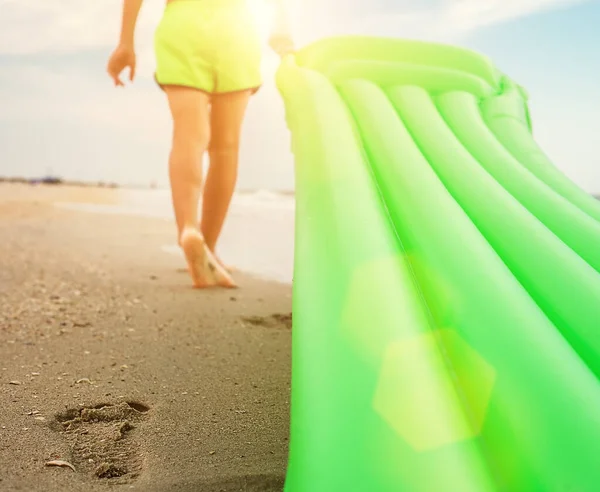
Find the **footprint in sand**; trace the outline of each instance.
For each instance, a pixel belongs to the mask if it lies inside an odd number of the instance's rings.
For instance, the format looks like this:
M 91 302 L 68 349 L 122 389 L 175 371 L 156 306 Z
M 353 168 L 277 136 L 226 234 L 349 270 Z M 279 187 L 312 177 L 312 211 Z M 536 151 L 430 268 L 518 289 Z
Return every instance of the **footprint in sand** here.
M 241 319 L 245 322 L 255 326 L 259 326 L 268 328 L 291 329 L 292 327 L 292 313 L 282 314 L 276 313 L 269 316 L 252 316 L 242 317 Z
M 86 475 L 95 480 L 105 481 L 112 484 L 130 483 L 139 477 L 144 467 L 139 445 L 135 438 L 138 427 L 146 417 L 149 407 L 139 402 L 122 402 L 117 404 L 101 404 L 89 407 L 68 409 L 56 415 L 51 428 L 60 432 L 70 445 L 72 456 L 63 458 L 73 465 L 78 472 Z

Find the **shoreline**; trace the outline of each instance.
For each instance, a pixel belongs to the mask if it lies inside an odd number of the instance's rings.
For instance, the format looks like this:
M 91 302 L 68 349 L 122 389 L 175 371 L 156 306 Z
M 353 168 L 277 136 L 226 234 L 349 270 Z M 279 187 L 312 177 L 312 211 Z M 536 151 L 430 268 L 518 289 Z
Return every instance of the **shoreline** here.
M 124 185 L 112 182 L 90 182 L 65 179 L 55 176 L 29 177 L 31 178 L 21 177 L 0 176 L 0 185 L 5 184 L 12 185 L 17 184 L 35 186 L 75 187 L 84 188 L 114 189 L 138 191 L 147 190 L 169 190 L 168 186 L 159 186 L 154 184 L 144 185 Z M 236 190 L 235 194 L 246 195 L 264 191 L 278 195 L 290 197 L 296 196 L 294 189 L 275 189 L 241 188 Z
M 219 247 L 219 254 L 224 261 L 235 266 L 237 270 L 261 279 L 291 284 L 293 275 L 295 201 L 293 197 L 260 190 L 250 194 L 235 193 L 233 198 L 228 217 L 223 229 Z M 174 221 L 169 189 L 140 189 L 84 187 L 55 184 L 51 185 L 42 184 L 0 183 L 0 207 L 6 207 L 8 202 L 24 204 L 22 198 L 50 204 L 56 208 L 94 215 L 125 216 L 148 220 L 158 219 L 173 227 Z M 172 233 L 159 248 L 165 254 L 183 258 Z

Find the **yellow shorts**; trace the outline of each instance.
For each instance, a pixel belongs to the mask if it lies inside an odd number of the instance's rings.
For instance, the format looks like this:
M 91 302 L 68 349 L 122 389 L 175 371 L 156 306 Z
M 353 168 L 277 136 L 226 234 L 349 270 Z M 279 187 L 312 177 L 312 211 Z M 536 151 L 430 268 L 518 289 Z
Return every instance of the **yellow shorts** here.
M 155 32 L 154 42 L 156 62 L 155 79 L 160 86 L 171 85 L 191 87 L 212 94 L 216 94 L 249 90 L 256 92 L 262 83 L 260 66 L 262 53 L 262 44 L 255 21 L 244 0 L 176 0 L 167 4 L 162 18 Z

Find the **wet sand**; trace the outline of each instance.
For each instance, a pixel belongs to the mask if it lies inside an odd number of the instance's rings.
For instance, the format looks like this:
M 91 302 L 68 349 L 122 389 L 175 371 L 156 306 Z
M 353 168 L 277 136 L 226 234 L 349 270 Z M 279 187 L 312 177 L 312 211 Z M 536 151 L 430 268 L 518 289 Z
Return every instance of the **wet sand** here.
M 180 257 L 163 253 L 160 247 L 173 240 L 173 224 L 164 220 L 113 215 L 94 215 L 53 206 L 53 202 L 117 203 L 121 190 L 0 184 L 0 412 L 0 491 L 95 491 L 112 484 L 115 490 L 168 491 L 282 491 L 287 461 L 289 414 L 291 321 L 291 287 L 236 274 L 240 290 L 192 290 L 187 275 L 178 271 L 182 266 Z M 75 468 L 45 465 L 54 460 L 64 460 Z

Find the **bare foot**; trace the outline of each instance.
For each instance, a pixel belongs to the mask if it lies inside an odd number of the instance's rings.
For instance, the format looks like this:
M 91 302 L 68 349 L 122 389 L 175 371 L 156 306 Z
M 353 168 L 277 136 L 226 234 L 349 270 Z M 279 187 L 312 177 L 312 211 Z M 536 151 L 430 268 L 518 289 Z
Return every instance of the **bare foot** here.
M 188 265 L 188 269 L 196 288 L 205 288 L 215 286 L 234 288 L 237 286 L 232 278 L 216 259 L 206 246 L 203 238 L 199 231 L 192 229 L 187 229 L 182 234 L 180 243 L 185 255 Z

